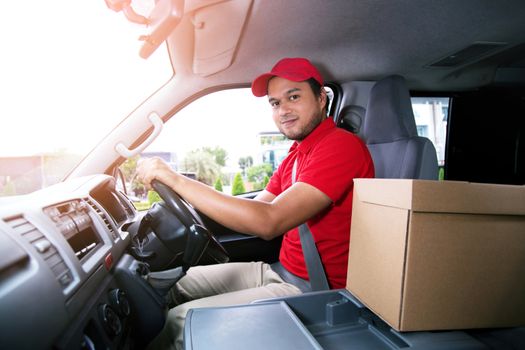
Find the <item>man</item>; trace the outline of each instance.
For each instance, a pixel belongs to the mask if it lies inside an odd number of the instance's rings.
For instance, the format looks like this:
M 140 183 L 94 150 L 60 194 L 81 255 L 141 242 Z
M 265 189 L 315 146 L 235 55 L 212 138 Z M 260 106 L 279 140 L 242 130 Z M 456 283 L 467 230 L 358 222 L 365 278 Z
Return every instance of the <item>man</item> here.
M 190 308 L 241 304 L 265 298 L 299 294 L 306 288 L 308 276 L 297 228 L 306 221 L 315 241 L 331 288 L 341 288 L 345 286 L 346 276 L 353 188 L 353 178 L 374 177 L 373 163 L 367 148 L 360 139 L 348 132 L 336 127 L 333 120 L 327 117 L 328 98 L 323 87 L 323 79 L 318 71 L 306 58 L 286 58 L 279 61 L 270 72 L 257 77 L 252 84 L 252 91 L 255 96 L 261 97 L 267 95 L 276 125 L 285 136 L 295 141 L 286 157 L 272 177 L 267 187 L 253 200 L 233 197 L 214 190 L 210 187 L 176 173 L 161 159 L 148 159 L 139 165 L 138 176 L 149 187 L 152 180 L 157 179 L 169 186 L 197 209 L 212 219 L 233 230 L 267 239 L 271 239 L 284 234 L 279 260 L 284 268 L 274 271 L 271 266 L 262 262 L 235 263 L 193 267 L 177 284 L 171 291 L 172 298 L 178 302 L 188 300 L 169 311 L 166 324 L 162 332 L 152 343 L 153 347 L 165 348 L 171 346 L 182 347 L 182 337 L 185 314 Z

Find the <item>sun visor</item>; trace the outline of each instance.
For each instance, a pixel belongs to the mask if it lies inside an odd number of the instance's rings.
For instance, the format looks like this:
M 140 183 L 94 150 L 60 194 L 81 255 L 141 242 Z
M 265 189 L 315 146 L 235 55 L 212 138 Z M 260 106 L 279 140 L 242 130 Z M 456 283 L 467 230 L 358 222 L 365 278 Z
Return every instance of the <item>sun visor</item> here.
M 184 0 L 158 0 L 147 21 L 148 26 L 150 30 L 149 34 L 145 35 L 140 38 L 144 43 L 139 53 L 142 58 L 146 59 L 163 43 L 176 27 L 179 23 L 184 13 Z
M 223 70 L 231 65 L 252 1 L 250 0 L 231 0 L 229 1 L 221 2 L 195 10 L 191 16 L 192 23 L 194 27 L 194 46 L 193 69 L 194 74 L 202 76 L 208 76 Z

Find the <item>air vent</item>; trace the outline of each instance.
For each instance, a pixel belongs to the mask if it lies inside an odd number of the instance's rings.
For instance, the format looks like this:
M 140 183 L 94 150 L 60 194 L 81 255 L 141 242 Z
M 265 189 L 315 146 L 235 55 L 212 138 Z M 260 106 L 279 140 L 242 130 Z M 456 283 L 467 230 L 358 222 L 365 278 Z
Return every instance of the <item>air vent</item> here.
M 125 195 L 121 193 L 120 192 L 120 196 L 125 198 L 123 199 L 126 202 L 124 203 L 123 204 L 124 208 L 128 216 L 128 217 L 132 217 L 135 215 L 135 211 L 133 210 L 134 206 L 132 201 Z
M 18 234 L 35 248 L 35 249 L 42 257 L 53 272 L 64 290 L 73 280 L 72 273 L 55 247 L 37 228 L 23 217 L 21 216 L 6 221 L 13 229 Z
M 477 42 L 460 50 L 427 66 L 433 68 L 449 68 L 454 67 L 461 66 L 468 63 L 472 63 L 480 60 L 485 57 L 498 51 L 503 47 L 507 45 L 507 43 L 501 42 Z
M 98 206 L 91 200 L 87 198 L 85 200 L 95 211 L 103 221 L 108 230 L 115 241 L 119 238 L 118 234 L 116 233 L 107 216 L 102 210 L 100 210 Z

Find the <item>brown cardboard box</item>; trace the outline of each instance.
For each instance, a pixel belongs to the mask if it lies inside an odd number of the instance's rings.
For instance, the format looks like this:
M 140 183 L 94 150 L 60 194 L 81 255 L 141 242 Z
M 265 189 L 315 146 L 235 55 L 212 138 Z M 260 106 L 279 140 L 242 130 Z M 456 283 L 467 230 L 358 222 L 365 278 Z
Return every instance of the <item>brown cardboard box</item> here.
M 347 289 L 363 303 L 398 331 L 457 329 L 512 326 L 525 325 L 525 186 L 494 185 L 463 182 L 389 179 L 356 179 L 355 184 L 348 270 Z

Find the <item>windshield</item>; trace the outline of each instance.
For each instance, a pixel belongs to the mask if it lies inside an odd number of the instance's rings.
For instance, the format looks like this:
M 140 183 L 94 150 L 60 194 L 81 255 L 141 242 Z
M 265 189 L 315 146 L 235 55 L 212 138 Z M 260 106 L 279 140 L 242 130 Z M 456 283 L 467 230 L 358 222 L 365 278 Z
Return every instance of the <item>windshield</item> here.
M 145 31 L 146 27 L 128 22 L 122 12 L 117 13 L 107 7 L 104 0 L 55 0 L 51 1 L 27 0 L 3 2 L 0 11 L 0 33 L 3 50 L 0 62 L 0 117 L 2 122 L 0 129 L 0 196 L 20 195 L 51 185 L 61 180 L 97 143 L 138 105 L 169 79 L 173 74 L 166 47 L 162 46 L 146 60 L 139 57 L 141 43 L 138 39 Z M 154 1 L 143 1 L 133 7 L 136 11 L 146 15 Z

